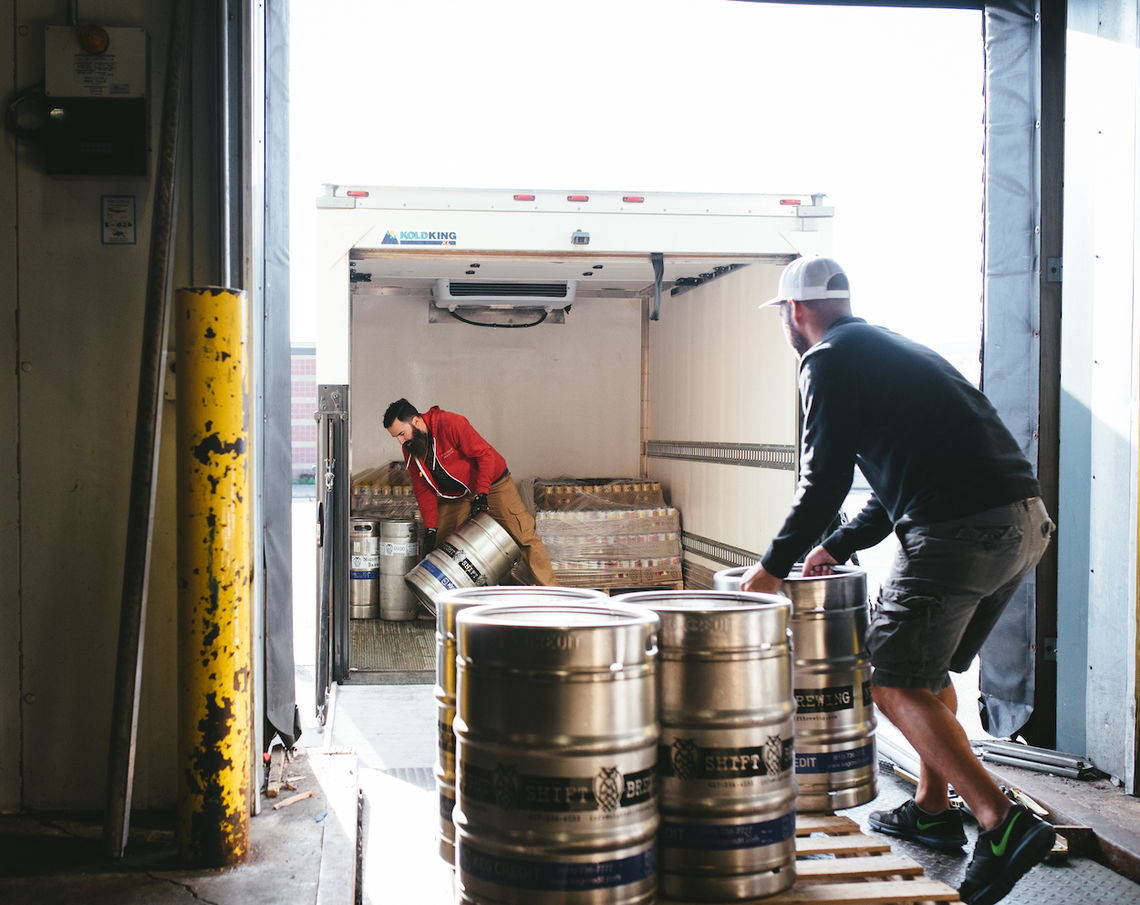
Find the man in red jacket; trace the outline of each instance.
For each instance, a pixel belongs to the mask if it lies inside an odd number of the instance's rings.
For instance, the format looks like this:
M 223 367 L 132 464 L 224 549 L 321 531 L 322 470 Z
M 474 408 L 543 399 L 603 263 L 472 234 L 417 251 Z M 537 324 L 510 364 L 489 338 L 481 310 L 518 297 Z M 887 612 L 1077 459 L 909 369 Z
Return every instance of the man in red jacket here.
M 479 512 L 488 512 L 520 547 L 522 559 L 539 585 L 556 585 L 548 554 L 536 531 L 535 522 L 520 498 L 503 457 L 475 431 L 466 418 L 435 406 L 422 414 L 406 399 L 402 398 L 388 405 L 382 424 L 402 445 L 405 462 L 425 528 L 427 549 L 434 548 L 437 536 L 445 538 L 456 530 L 463 521 Z

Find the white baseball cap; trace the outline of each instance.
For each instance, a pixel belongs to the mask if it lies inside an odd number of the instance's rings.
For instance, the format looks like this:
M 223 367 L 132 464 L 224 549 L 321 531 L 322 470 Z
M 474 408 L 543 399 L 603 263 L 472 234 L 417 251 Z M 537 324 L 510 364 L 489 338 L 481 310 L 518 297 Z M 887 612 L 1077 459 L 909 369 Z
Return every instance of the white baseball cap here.
M 833 258 L 818 256 L 798 258 L 786 266 L 780 276 L 777 296 L 759 305 L 761 309 L 790 300 L 805 301 L 824 299 L 850 299 L 849 280 L 839 264 Z

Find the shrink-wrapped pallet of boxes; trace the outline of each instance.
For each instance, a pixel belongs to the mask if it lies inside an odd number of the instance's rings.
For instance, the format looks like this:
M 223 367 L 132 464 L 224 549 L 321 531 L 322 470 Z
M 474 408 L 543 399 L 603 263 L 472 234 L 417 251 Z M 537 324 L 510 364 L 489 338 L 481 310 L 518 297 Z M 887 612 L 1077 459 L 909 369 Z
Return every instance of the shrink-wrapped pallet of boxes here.
M 351 485 L 351 507 L 353 516 L 375 518 L 418 518 L 418 509 L 407 471 L 402 462 L 394 461 L 381 466 L 364 470 L 353 475 Z
M 660 483 L 631 478 L 606 479 L 537 479 L 534 483 L 535 516 L 537 529 L 550 557 L 556 579 L 561 586 L 618 589 L 659 587 L 680 588 L 682 580 L 680 513 L 665 503 Z

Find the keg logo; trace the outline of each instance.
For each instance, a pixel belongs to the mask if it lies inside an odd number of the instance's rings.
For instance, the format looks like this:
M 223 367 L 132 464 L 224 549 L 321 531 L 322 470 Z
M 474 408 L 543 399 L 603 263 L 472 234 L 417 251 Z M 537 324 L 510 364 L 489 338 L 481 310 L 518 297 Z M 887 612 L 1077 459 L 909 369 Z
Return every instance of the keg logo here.
M 797 705 L 797 714 L 825 714 L 854 709 L 855 705 L 855 697 L 852 685 L 841 685 L 819 688 L 810 688 L 806 689 L 796 688 L 794 692 Z
M 775 776 L 792 769 L 794 763 L 793 750 L 793 739 L 776 734 L 767 736 L 762 745 L 731 747 L 703 747 L 694 739 L 676 739 L 670 747 L 660 745 L 658 751 L 658 771 L 661 776 L 672 776 L 682 780 L 700 780 Z
M 494 782 L 494 790 L 496 805 L 505 808 L 515 808 L 518 804 L 519 776 L 515 767 L 499 763 L 496 767 Z
M 595 797 L 601 809 L 610 813 L 614 812 L 621 802 L 622 776 L 618 767 L 602 767 L 594 778 L 593 787 Z
M 695 778 L 700 758 L 700 749 L 693 738 L 682 739 L 674 739 L 671 750 L 671 758 L 674 775 L 680 780 L 689 780 Z
M 455 545 L 447 541 L 443 541 L 437 545 L 436 549 L 445 555 L 453 559 L 458 555 L 458 550 Z
M 467 558 L 459 559 L 457 564 L 476 586 L 480 586 L 485 585 L 485 580 L 482 580 L 482 575 L 478 568 Z
M 779 773 L 783 767 L 784 751 L 783 741 L 779 735 L 768 736 L 763 747 L 762 757 L 769 774 Z

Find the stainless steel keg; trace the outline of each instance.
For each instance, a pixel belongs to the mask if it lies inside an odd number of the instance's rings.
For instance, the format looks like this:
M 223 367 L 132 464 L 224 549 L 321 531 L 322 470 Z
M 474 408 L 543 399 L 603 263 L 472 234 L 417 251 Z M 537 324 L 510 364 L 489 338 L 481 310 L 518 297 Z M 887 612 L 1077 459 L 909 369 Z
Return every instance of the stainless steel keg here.
M 614 602 L 650 607 L 660 618 L 658 678 L 660 737 L 658 758 L 660 826 L 659 834 L 660 892 L 664 899 L 725 902 L 750 900 L 792 887 L 795 880 L 795 829 L 796 795 L 793 750 L 795 705 L 792 691 L 791 606 L 787 599 L 776 595 L 696 590 L 643 592 L 620 595 Z
M 361 518 L 351 518 L 350 527 L 350 618 L 355 619 L 376 618 L 379 614 L 379 562 L 377 526 L 375 519 Z
M 795 753 L 799 811 L 833 811 L 857 806 L 873 800 L 877 793 L 877 763 L 875 751 L 875 718 L 871 695 L 871 667 L 864 640 L 870 616 L 865 572 L 857 567 L 836 566 L 830 575 L 804 577 L 797 567 L 784 581 L 780 591 L 792 601 L 795 695 L 797 704 Z M 717 572 L 714 580 L 718 588 L 738 589 L 744 567 Z
M 609 597 L 596 590 L 552 587 L 540 588 L 524 586 L 492 586 L 484 588 L 469 588 L 443 593 L 437 601 L 436 644 L 436 680 L 434 692 L 437 703 L 437 751 L 434 771 L 439 799 L 440 830 L 439 837 L 441 857 L 450 864 L 454 863 L 455 746 L 453 726 L 456 706 L 456 618 L 459 612 L 471 606 L 489 604 L 526 603 L 553 605 L 581 600 L 608 603 Z
M 653 902 L 656 894 L 657 758 L 656 670 L 658 617 L 650 610 L 611 603 L 567 601 L 554 605 L 538 603 L 494 604 L 464 608 L 456 617 L 457 648 L 456 767 L 458 791 L 455 812 L 458 902 L 510 905 L 630 905 Z
M 416 618 L 416 599 L 403 578 L 419 561 L 419 548 L 416 520 L 409 518 L 384 518 L 379 521 L 378 553 L 379 557 L 379 614 L 382 619 L 393 621 L 408 621 Z
M 465 521 L 457 530 L 442 541 L 405 575 L 405 582 L 420 601 L 432 614 L 436 614 L 436 601 L 443 592 L 464 588 L 496 585 L 509 571 L 520 555 L 519 547 L 505 530 L 487 513 L 482 512 Z

